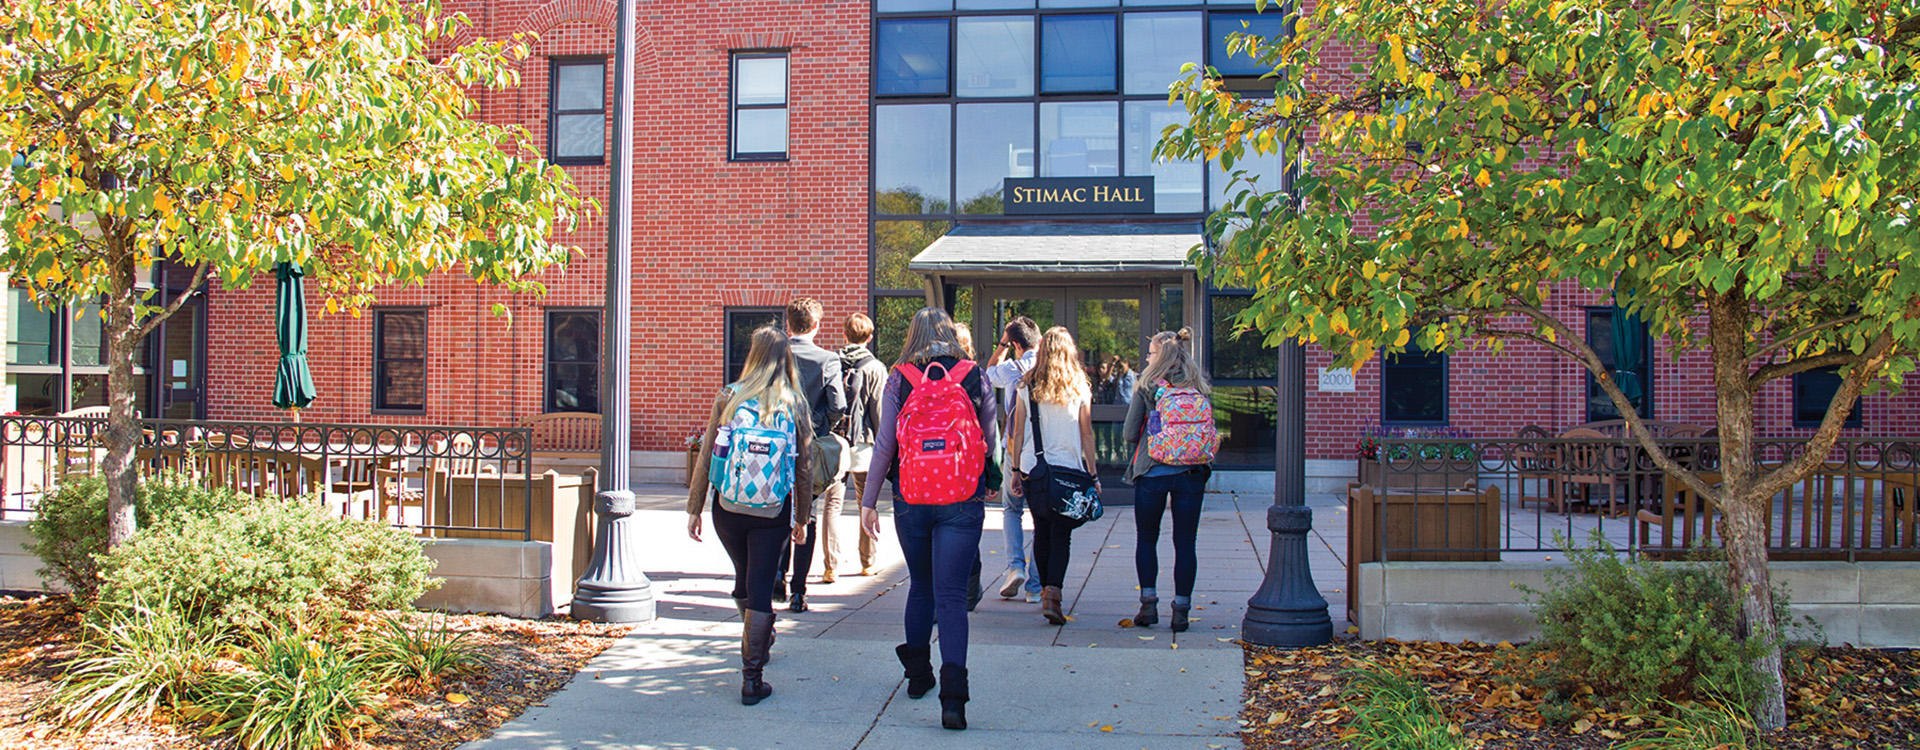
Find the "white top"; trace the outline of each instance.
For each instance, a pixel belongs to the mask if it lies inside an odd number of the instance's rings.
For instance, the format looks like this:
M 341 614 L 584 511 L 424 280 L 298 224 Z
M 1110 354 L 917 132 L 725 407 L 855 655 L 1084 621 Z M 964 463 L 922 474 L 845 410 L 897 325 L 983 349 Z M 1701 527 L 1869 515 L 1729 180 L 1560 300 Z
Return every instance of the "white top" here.
M 1082 409 L 1091 405 L 1088 397 L 1082 396 L 1068 404 L 1039 402 L 1039 412 L 1046 441 L 1044 451 L 1048 464 L 1085 470 L 1085 463 L 1082 449 L 1079 417 Z M 1032 472 L 1037 462 L 1034 452 L 1033 427 L 1027 405 L 1030 390 L 1022 385 L 1017 391 L 1016 408 L 1029 418 L 1023 423 L 1022 450 L 1020 460 L 1020 472 Z

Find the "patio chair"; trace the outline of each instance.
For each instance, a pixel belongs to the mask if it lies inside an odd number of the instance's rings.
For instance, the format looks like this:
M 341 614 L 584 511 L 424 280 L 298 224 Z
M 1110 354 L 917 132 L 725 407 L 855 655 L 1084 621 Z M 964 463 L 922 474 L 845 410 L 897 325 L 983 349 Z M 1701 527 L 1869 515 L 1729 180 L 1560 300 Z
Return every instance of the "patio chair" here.
M 1617 513 L 1628 478 L 1616 465 L 1617 453 L 1620 449 L 1617 440 L 1595 430 L 1586 428 L 1573 428 L 1558 436 L 1571 442 L 1562 444 L 1558 474 L 1559 484 L 1552 498 L 1557 510 L 1564 513 L 1572 500 L 1569 490 L 1577 485 L 1581 489 L 1581 504 L 1592 506 L 1591 491 L 1593 487 L 1605 487 L 1607 491 L 1606 511 L 1610 516 Z

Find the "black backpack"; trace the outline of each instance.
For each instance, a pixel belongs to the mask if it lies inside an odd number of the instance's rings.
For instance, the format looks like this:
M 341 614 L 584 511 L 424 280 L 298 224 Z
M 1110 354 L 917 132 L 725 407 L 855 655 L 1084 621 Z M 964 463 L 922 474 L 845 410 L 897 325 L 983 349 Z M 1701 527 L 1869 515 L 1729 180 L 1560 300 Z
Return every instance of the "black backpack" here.
M 842 356 L 842 384 L 848 400 L 848 412 L 836 432 L 853 444 L 872 443 L 874 434 L 878 431 L 878 414 L 868 411 L 865 397 L 867 376 L 863 369 L 864 364 L 878 360 L 869 353 L 853 361 Z

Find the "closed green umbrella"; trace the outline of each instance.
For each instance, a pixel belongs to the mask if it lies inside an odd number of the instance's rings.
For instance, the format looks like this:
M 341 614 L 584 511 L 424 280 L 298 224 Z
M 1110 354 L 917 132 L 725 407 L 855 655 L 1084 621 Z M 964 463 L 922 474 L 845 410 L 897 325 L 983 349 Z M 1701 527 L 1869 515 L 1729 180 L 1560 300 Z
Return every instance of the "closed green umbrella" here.
M 307 361 L 307 321 L 302 280 L 304 272 L 299 263 L 283 262 L 276 265 L 276 333 L 280 354 L 276 375 L 273 405 L 277 408 L 296 410 L 294 416 L 297 421 L 297 410 L 310 404 L 317 396 Z
M 1615 378 L 1622 392 L 1635 407 L 1643 412 L 1645 408 L 1642 378 L 1648 363 L 1647 351 L 1644 345 L 1648 336 L 1648 325 L 1631 311 L 1622 299 L 1620 291 L 1616 286 L 1612 311 L 1612 340 L 1615 364 Z

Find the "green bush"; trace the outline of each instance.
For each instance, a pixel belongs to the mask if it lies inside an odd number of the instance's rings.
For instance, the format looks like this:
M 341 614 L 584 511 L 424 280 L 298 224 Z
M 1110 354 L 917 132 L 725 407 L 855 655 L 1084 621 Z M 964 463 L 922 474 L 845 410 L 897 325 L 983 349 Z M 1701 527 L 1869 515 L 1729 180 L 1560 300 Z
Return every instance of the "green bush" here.
M 1357 750 L 1464 750 L 1466 744 L 1460 727 L 1441 714 L 1425 687 L 1399 674 L 1378 669 L 1359 669 L 1349 674 L 1347 696 L 1354 704 L 1353 735 L 1347 739 L 1347 745 Z
M 215 621 L 229 627 L 252 631 L 272 622 L 305 622 L 328 619 L 344 610 L 401 609 L 440 582 L 429 577 L 433 564 L 422 552 L 422 543 L 405 532 L 380 523 L 338 517 L 319 504 L 299 499 L 263 499 L 237 512 L 181 516 L 152 529 L 101 558 L 101 602 L 168 601 L 195 621 Z
M 349 649 L 303 633 L 298 627 L 278 623 L 255 634 L 238 671 L 217 681 L 199 707 L 214 721 L 213 733 L 229 733 L 247 750 L 315 750 L 349 744 L 372 724 L 382 682 Z
M 31 538 L 26 548 L 46 564 L 40 575 L 59 579 L 82 603 L 93 600 L 99 585 L 97 556 L 105 553 L 107 545 L 107 487 L 103 477 L 77 474 L 64 477 L 54 491 L 41 498 L 28 528 Z M 199 485 L 193 477 L 167 472 L 148 479 L 138 484 L 134 500 L 137 526 L 142 529 L 166 525 L 179 518 L 208 515 L 236 510 L 254 501 L 251 496 L 230 490 L 214 490 Z
M 430 686 L 444 677 L 475 668 L 481 661 L 480 651 L 470 642 L 471 633 L 456 631 L 449 627 L 444 617 L 437 618 L 422 626 L 412 627 L 401 617 L 387 616 L 360 638 L 359 647 L 368 668 L 386 682 Z
M 1702 699 L 1734 685 L 1753 685 L 1752 663 L 1773 645 L 1740 637 L 1738 626 L 1740 607 L 1718 564 L 1627 561 L 1597 532 L 1590 548 L 1575 548 L 1561 539 L 1572 569 L 1547 575 L 1548 591 L 1526 589 L 1543 635 L 1533 646 L 1546 657 L 1538 663 L 1547 681 L 1566 695 L 1584 684 L 1600 695 L 1652 708 L 1671 700 Z M 1785 592 L 1775 592 L 1781 626 L 1790 626 Z
M 194 700 L 215 676 L 215 664 L 229 643 L 217 629 L 205 623 L 192 623 L 173 607 L 163 605 L 152 607 L 133 605 L 100 607 L 84 626 L 80 652 L 67 666 L 60 686 L 45 708 L 62 723 L 82 730 L 127 719 L 146 719 L 161 707 L 171 707 Z

